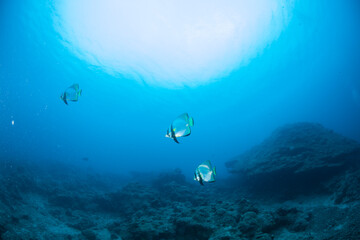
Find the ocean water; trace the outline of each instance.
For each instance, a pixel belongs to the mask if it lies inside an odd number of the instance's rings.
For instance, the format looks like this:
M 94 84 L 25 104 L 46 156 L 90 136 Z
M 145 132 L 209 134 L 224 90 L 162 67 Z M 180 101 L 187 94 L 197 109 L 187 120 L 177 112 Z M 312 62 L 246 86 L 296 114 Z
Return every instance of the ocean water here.
M 355 141 L 360 142 L 360 3 L 354 0 L 336 1 L 254 1 L 227 1 L 223 4 L 215 2 L 161 2 L 147 3 L 140 1 L 133 4 L 108 1 L 2 0 L 0 4 L 0 163 L 5 169 L 17 162 L 26 162 L 25 166 L 59 163 L 105 175 L 134 176 L 145 183 L 150 174 L 179 169 L 188 183 L 199 185 L 192 179 L 196 166 L 209 159 L 217 168 L 218 183 L 232 175 L 225 166 L 226 162 L 261 142 L 280 126 L 300 122 L 314 122 Z M 186 111 L 195 121 L 190 137 L 179 138 L 180 145 L 165 136 L 167 128 L 176 117 Z M 68 106 L 59 98 L 65 89 L 76 82 L 83 91 L 78 102 L 70 102 Z M 99 232 L 96 239 L 117 239 L 106 235 Z M 203 238 L 186 235 L 182 239 L 208 239 L 208 234 Z M 18 239 L 31 239 L 26 235 L 21 232 Z M 136 239 L 153 239 L 147 235 L 142 235 Z M 12 224 L 0 222 L 8 230 Z M 75 233 L 63 228 L 60 232 Z M 125 185 L 120 180 L 113 185 Z M 17 239 L 6 235 L 2 239 Z M 186 39 L 196 41 L 185 44 Z M 160 239 L 173 239 L 164 235 Z M 27 224 L 22 229 L 32 229 Z M 196 30 L 186 30 L 190 26 Z M 204 186 L 209 189 L 214 184 Z M 208 24 L 209 18 L 215 21 Z

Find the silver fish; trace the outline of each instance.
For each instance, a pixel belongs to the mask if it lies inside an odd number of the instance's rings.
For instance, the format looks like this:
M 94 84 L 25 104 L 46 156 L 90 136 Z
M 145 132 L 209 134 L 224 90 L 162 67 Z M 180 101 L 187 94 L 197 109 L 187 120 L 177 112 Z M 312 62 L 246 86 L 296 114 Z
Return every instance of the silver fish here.
M 197 167 L 194 174 L 194 180 L 199 182 L 202 185 L 204 185 L 203 182 L 215 182 L 216 171 L 216 167 L 212 167 L 211 162 L 208 160 L 204 162 Z
M 82 93 L 82 91 L 79 87 L 79 84 L 73 84 L 73 85 L 69 87 L 61 94 L 60 99 L 62 99 L 66 105 L 68 105 L 68 101 L 72 101 L 74 102 L 78 101 L 79 97 Z
M 177 143 L 179 143 L 177 139 L 177 138 L 181 137 L 185 137 L 190 135 L 191 133 L 191 127 L 194 126 L 194 121 L 192 117 L 189 117 L 188 113 L 185 113 L 179 116 L 175 119 L 167 130 L 167 134 L 165 136 L 169 138 L 171 138 Z

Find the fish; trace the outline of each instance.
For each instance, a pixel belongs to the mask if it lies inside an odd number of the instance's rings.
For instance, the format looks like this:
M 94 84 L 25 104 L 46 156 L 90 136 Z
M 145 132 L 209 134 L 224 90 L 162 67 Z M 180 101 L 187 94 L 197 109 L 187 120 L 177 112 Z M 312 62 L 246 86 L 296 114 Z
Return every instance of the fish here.
M 167 130 L 167 134 L 164 136 L 173 139 L 175 142 L 179 144 L 179 142 L 177 138 L 181 137 L 185 137 L 190 135 L 191 133 L 191 127 L 194 126 L 194 119 L 191 117 L 189 117 L 188 113 L 184 113 L 179 116 L 172 122 L 170 126 Z
M 79 88 L 79 84 L 74 84 L 69 87 L 61 94 L 60 99 L 63 100 L 66 105 L 68 105 L 68 101 L 72 101 L 74 102 L 78 101 L 79 97 L 82 93 L 82 89 Z
M 199 182 L 202 185 L 204 185 L 204 182 L 209 182 L 207 183 L 215 182 L 216 170 L 216 168 L 212 166 L 211 162 L 208 160 L 204 162 L 197 167 L 194 173 L 194 180 Z

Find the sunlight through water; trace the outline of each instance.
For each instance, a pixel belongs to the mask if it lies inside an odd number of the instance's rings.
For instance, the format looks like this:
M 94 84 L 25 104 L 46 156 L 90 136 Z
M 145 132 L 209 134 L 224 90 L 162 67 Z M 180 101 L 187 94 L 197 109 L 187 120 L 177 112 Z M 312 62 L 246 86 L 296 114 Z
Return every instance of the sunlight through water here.
M 106 0 L 65 0 L 57 2 L 54 8 L 54 24 L 56 29 L 60 34 L 65 45 L 77 56 L 92 65 L 122 79 L 126 78 L 144 82 L 151 85 L 172 88 L 187 86 L 193 87 L 205 84 L 225 77 L 232 71 L 247 64 L 250 60 L 258 55 L 278 37 L 290 21 L 294 2 L 283 0 L 241 0 L 207 1 L 203 0 L 195 1 L 186 0 L 182 1 L 169 1 L 155 0 L 150 2 L 140 0 L 128 1 Z

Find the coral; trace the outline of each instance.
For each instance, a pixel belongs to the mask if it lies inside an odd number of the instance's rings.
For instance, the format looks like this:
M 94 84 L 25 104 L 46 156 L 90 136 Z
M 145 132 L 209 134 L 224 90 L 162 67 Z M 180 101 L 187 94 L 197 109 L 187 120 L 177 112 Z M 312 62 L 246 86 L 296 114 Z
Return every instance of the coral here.
M 91 239 L 132 240 L 144 239 L 169 240 L 203 239 L 220 240 L 252 239 L 263 240 L 300 239 L 314 240 L 337 239 L 358 239 L 360 222 L 359 185 L 360 169 L 357 156 L 358 144 L 315 124 L 296 124 L 281 128 L 269 139 L 243 156 L 255 158 L 256 161 L 250 160 L 244 171 L 239 171 L 237 162 L 228 165 L 237 175 L 246 173 L 246 184 L 237 182 L 232 179 L 218 179 L 217 183 L 201 186 L 193 181 L 187 182 L 180 170 L 147 174 L 147 182 L 125 181 L 126 177 L 84 171 L 80 168 L 50 161 L 42 164 L 14 161 L 10 161 L 0 166 L 0 239 L 72 239 L 87 240 Z M 289 198 L 289 192 L 297 190 L 298 194 L 291 195 L 291 199 L 273 198 L 281 193 Z M 258 192 L 264 193 L 260 198 Z M 334 149 L 323 149 L 327 146 Z
M 259 145 L 253 148 L 225 164 L 229 170 L 238 178 L 238 182 L 252 193 L 287 199 L 293 199 L 300 195 L 310 195 L 316 193 L 328 194 L 332 189 L 325 186 L 337 176 L 343 177 L 345 172 L 351 169 L 357 168 L 360 161 L 360 144 L 353 140 L 349 139 L 319 125 L 311 123 L 296 123 L 298 124 L 287 125 L 278 129 L 268 138 Z M 351 199 L 357 199 L 354 187 L 346 185 L 338 186 L 336 191 L 342 191 L 344 196 L 348 194 L 352 195 Z M 359 186 L 355 177 L 349 175 L 348 179 L 344 182 L 352 181 L 354 186 Z M 342 196 L 335 196 L 337 202 L 342 202 Z
M 358 170 L 350 170 L 348 171 L 342 175 L 338 176 L 331 181 L 328 185 L 329 192 L 333 192 L 333 197 L 334 201 L 336 204 L 353 202 L 355 201 L 359 201 L 360 199 L 360 169 Z
M 323 127 L 319 124 L 307 123 L 296 123 L 298 124 L 287 125 L 278 129 L 267 139 L 259 145 L 254 147 L 250 150 L 227 163 L 229 170 L 233 172 L 241 172 L 249 176 L 254 175 L 270 173 L 275 174 L 279 172 L 299 173 L 321 168 L 326 168 L 341 167 L 349 162 L 353 162 L 360 159 L 360 144 L 352 140 L 335 133 Z

